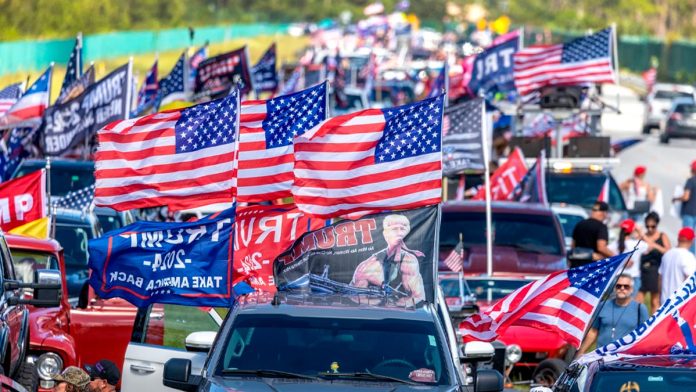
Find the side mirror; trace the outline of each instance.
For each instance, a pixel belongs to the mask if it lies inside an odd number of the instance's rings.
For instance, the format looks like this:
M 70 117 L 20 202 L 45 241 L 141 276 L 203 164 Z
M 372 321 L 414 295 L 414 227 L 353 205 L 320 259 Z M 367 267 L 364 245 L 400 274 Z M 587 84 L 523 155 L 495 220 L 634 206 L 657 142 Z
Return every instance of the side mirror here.
M 171 358 L 164 364 L 163 375 L 163 384 L 168 387 L 184 391 L 196 391 L 201 380 L 200 376 L 191 376 L 191 359 Z
M 208 352 L 212 347 L 217 334 L 216 332 L 210 331 L 201 331 L 197 332 L 194 332 L 188 335 L 185 340 L 185 346 L 188 352 Z
M 26 299 L 18 295 L 8 298 L 8 304 L 12 305 L 23 304 L 31 305 L 37 307 L 55 307 L 60 306 L 62 285 L 60 273 L 58 270 L 50 270 L 44 269 L 35 271 L 35 276 L 34 281 L 37 283 L 28 283 L 12 280 L 6 280 L 4 283 L 5 290 L 10 291 L 26 288 L 34 289 L 33 298 Z
M 475 382 L 475 392 L 500 392 L 504 390 L 504 380 L 502 374 L 496 370 L 486 369 L 481 369 L 477 371 L 477 376 Z
M 488 342 L 473 341 L 465 344 L 463 348 L 463 354 L 460 358 L 460 362 L 479 362 L 486 361 L 492 359 L 495 353 L 495 350 L 492 344 Z
M 537 387 L 534 387 L 530 389 L 530 392 L 552 392 L 554 391 L 550 388 L 545 386 L 541 386 Z

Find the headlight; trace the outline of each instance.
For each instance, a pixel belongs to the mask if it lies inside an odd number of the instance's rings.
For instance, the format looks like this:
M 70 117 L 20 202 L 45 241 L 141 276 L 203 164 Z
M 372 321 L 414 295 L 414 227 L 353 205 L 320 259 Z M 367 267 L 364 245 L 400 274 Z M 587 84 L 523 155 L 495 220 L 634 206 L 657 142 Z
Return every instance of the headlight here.
M 506 351 L 505 355 L 506 361 L 510 364 L 514 364 L 520 361 L 522 356 L 522 351 L 519 345 L 513 344 L 506 346 Z
M 59 355 L 49 352 L 41 355 L 36 361 L 36 369 L 39 377 L 44 380 L 51 380 L 53 376 L 59 374 L 63 369 L 63 362 Z

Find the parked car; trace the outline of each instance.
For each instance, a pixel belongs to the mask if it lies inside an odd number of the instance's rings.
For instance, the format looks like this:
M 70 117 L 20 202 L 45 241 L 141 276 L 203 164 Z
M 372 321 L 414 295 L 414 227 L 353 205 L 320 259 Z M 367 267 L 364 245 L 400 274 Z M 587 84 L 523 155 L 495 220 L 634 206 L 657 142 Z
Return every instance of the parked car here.
M 275 296 L 256 292 L 243 297 L 230 309 L 208 353 L 207 347 L 199 347 L 203 352 L 192 352 L 194 341 L 211 340 L 213 333 L 188 335 L 189 351 L 172 351 L 146 345 L 147 330 L 142 329 L 129 346 L 125 367 L 133 369 L 148 367 L 154 370 L 150 376 L 142 377 L 125 369 L 123 390 L 162 391 L 161 384 L 174 389 L 192 391 L 234 390 L 278 391 L 301 390 L 330 390 L 403 391 L 416 389 L 423 391 L 461 391 L 474 390 L 464 385 L 464 379 L 460 373 L 457 345 L 444 305 L 428 304 L 420 308 L 371 305 L 354 303 L 334 295 L 300 295 L 280 292 Z M 480 390 L 502 390 L 502 377 L 493 370 L 478 370 L 476 382 Z M 494 353 L 490 344 L 487 359 Z M 469 355 L 464 361 L 474 360 L 474 355 Z M 468 348 L 471 354 L 477 345 Z M 179 340 L 184 341 L 184 335 L 179 335 Z M 129 355 L 138 353 L 137 358 Z
M 62 248 L 57 241 L 50 239 L 45 240 L 7 234 L 6 238 L 10 249 L 17 278 L 26 283 L 35 283 L 34 271 L 47 269 L 55 271 L 55 278 L 62 288 L 60 300 L 54 307 L 39 308 L 29 305 L 29 322 L 31 326 L 26 363 L 20 379 L 27 385 L 38 385 L 41 392 L 50 391 L 54 384 L 52 376 L 59 373 L 67 366 L 80 366 L 85 363 L 92 364 L 101 359 L 109 359 L 120 366 L 123 362 L 126 346 L 130 338 L 133 323 L 137 309 L 123 300 L 118 298 L 106 300 L 98 298 L 91 289 L 83 291 L 83 297 L 74 308 L 69 304 L 65 266 Z M 104 339 L 104 334 L 108 334 L 108 339 Z
M 668 144 L 670 139 L 681 138 L 685 138 L 692 139 L 696 138 L 696 103 L 691 99 L 678 98 L 680 99 L 675 99 L 661 126 L 660 141 L 663 144 Z
M 94 212 L 98 218 L 103 232 L 107 232 L 118 229 L 134 222 L 135 219 L 131 211 L 117 211 L 108 207 L 95 207 Z
M 696 355 L 648 355 L 635 357 L 626 357 L 606 362 L 602 359 L 583 365 L 576 363 L 570 366 L 552 388 L 546 387 L 533 388 L 531 392 L 584 392 L 607 391 L 637 392 L 678 391 L 683 392 L 696 391 Z
M 55 234 L 54 238 L 59 242 L 63 249 L 66 269 L 67 289 L 69 297 L 74 301 L 78 298 L 89 276 L 88 263 L 88 240 L 99 237 L 102 233 L 101 226 L 98 218 L 94 212 L 65 209 L 60 208 L 55 210 Z
M 685 98 L 693 101 L 696 96 L 696 91 L 693 86 L 687 85 L 671 84 L 659 83 L 654 85 L 652 90 L 646 98 L 645 103 L 643 133 L 646 134 L 650 133 L 651 129 L 659 127 L 661 122 L 666 118 L 673 101 L 678 98 Z
M 479 310 L 476 300 L 476 296 L 472 292 L 463 276 L 457 273 L 442 271 L 438 273 L 439 283 L 444 295 L 447 306 L 454 325 L 458 325 L 458 321 Z
M 32 283 L 27 283 L 20 281 L 15 273 L 14 265 L 4 234 L 0 233 L 0 282 L 4 294 L 0 298 L 0 345 L 0 364 L 2 373 L 12 377 L 29 390 L 34 390 L 37 386 L 32 382 L 36 380 L 31 374 L 33 370 L 25 361 L 30 339 L 30 322 L 28 305 L 36 307 L 51 307 L 58 306 L 60 302 L 59 295 L 60 285 L 54 282 L 58 275 L 58 271 L 43 268 L 32 271 L 34 278 Z M 26 297 L 23 289 L 33 289 L 32 297 Z M 36 288 L 34 282 L 43 285 L 54 285 L 56 286 Z
M 510 202 L 492 202 L 493 258 L 494 274 L 507 273 L 538 274 L 546 274 L 566 268 L 566 254 L 562 229 L 558 220 L 550 208 L 533 204 Z M 486 240 L 485 207 L 483 202 L 463 201 L 465 202 L 446 202 L 443 208 L 440 236 L 440 270 L 446 270 L 443 261 L 458 244 L 460 235 L 463 239 L 463 270 L 466 277 L 480 275 L 487 272 L 486 257 Z
M 65 196 L 68 192 L 82 189 L 95 183 L 94 172 L 94 162 L 90 161 L 82 161 L 59 158 L 51 158 L 50 186 L 50 192 L 52 196 Z M 11 177 L 16 178 L 36 171 L 46 167 L 46 159 L 25 159 L 20 164 Z
M 550 206 L 558 218 L 563 230 L 566 248 L 568 251 L 572 244 L 572 236 L 575 226 L 581 221 L 589 217 L 589 215 L 585 209 L 579 206 L 565 203 L 554 203 Z

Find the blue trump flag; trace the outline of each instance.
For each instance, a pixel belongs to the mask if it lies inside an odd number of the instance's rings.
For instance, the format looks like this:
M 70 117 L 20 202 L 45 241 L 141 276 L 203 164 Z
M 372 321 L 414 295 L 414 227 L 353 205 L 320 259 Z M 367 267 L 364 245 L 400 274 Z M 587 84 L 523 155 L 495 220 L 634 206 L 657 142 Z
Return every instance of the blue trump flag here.
M 139 308 L 153 303 L 164 303 L 195 306 L 231 306 L 238 295 L 252 292 L 251 288 L 244 281 L 236 282 L 233 278 L 233 246 L 235 207 L 194 222 L 175 223 L 139 221 L 89 241 L 89 265 L 91 272 L 89 283 L 101 298 L 121 297 Z
M 496 45 L 490 47 L 477 55 L 474 62 L 469 83 L 469 88 L 475 95 L 479 95 L 483 94 L 489 96 L 498 92 L 505 92 L 514 91 L 515 87 L 513 73 L 513 56 L 519 48 L 520 42 L 520 33 L 512 34 L 510 38 Z

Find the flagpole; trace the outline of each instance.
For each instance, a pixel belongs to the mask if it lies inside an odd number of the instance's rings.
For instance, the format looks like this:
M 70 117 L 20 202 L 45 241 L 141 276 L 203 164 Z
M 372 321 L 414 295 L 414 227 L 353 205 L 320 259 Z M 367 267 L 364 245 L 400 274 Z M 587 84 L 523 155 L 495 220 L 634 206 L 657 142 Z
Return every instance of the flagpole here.
M 444 65 L 444 95 L 445 93 L 444 102 L 444 106 L 446 109 L 449 105 L 449 96 L 448 94 L 450 85 L 449 76 L 449 66 L 448 61 L 446 58 Z
M 459 252 L 460 254 L 460 259 L 462 263 L 462 267 L 460 268 L 458 272 L 459 284 L 459 288 L 460 296 L 463 302 L 464 292 L 463 271 L 463 265 L 464 259 L 463 255 L 464 251 L 463 242 L 463 235 L 460 231 L 459 236 L 459 243 L 462 245 Z
M 50 63 L 50 67 L 49 78 L 47 88 L 48 103 L 50 106 L 51 100 L 51 91 L 53 74 L 54 66 L 55 63 L 53 62 Z
M 79 55 L 76 56 L 76 73 L 78 78 L 82 76 L 83 67 L 82 60 L 83 39 L 82 32 L 79 32 L 77 36 L 78 46 Z
M 492 259 L 492 222 L 490 178 L 489 149 L 487 138 L 488 127 L 485 109 L 485 104 L 481 104 L 482 116 L 482 138 L 484 167 L 484 181 L 485 203 L 486 231 L 486 270 L 488 276 L 492 276 L 493 272 Z

